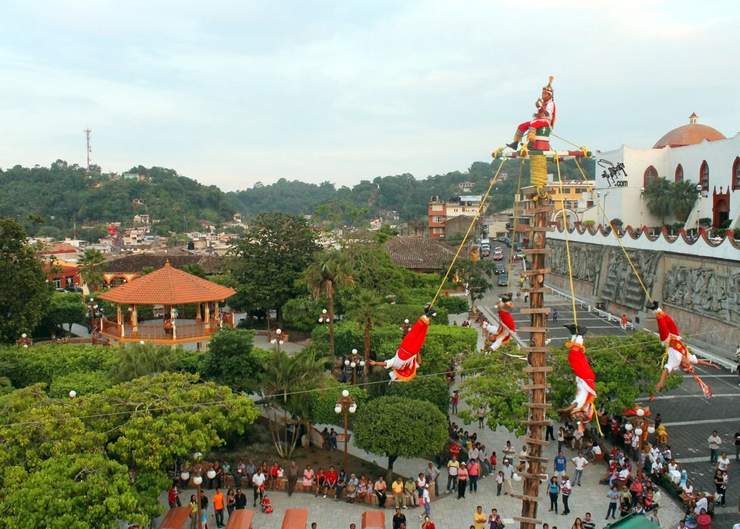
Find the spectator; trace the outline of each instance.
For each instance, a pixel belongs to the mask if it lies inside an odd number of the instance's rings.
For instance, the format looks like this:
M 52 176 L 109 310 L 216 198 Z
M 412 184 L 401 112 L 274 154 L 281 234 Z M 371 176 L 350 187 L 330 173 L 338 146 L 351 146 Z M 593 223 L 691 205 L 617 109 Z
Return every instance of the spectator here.
M 253 507 L 256 507 L 257 500 L 258 496 L 261 503 L 264 495 L 266 477 L 264 473 L 261 468 L 255 472 L 252 477 L 253 491 Z
M 462 463 L 458 472 L 458 494 L 457 498 L 461 499 L 465 497 L 465 492 L 467 487 L 469 474 L 466 463 Z
M 451 412 L 452 415 L 456 415 L 458 412 L 458 407 L 460 399 L 459 391 L 454 389 L 452 397 L 450 398 Z
M 588 463 L 587 459 L 583 457 L 582 452 L 579 451 L 577 456 L 571 459 L 575 466 L 574 480 L 577 486 L 581 486 L 581 482 L 583 471 L 585 467 Z
M 449 493 L 457 487 L 457 481 L 460 465 L 455 455 L 453 455 L 447 464 L 448 476 L 446 491 Z
M 436 527 L 434 523 L 428 515 L 425 515 L 422 522 L 421 527 L 421 529 L 436 529 Z
M 341 469 L 336 481 L 335 490 L 335 498 L 338 502 L 340 500 L 345 489 L 347 485 L 348 478 L 344 469 Z
M 229 488 L 227 492 L 226 499 L 226 507 L 229 519 L 235 509 L 236 503 L 236 497 L 234 489 Z
M 709 445 L 710 453 L 710 463 L 717 463 L 719 448 L 721 444 L 721 438 L 715 429 L 707 440 Z
M 314 488 L 315 496 L 317 497 L 322 494 L 326 486 L 326 473 L 323 468 L 319 467 L 316 472 L 315 479 L 315 484 Z
M 554 470 L 556 475 L 561 476 L 565 474 L 566 470 L 567 461 L 565 457 L 559 449 L 558 454 L 554 459 Z
M 557 477 L 553 476 L 550 480 L 549 484 L 547 489 L 550 500 L 550 505 L 549 512 L 553 512 L 558 513 L 558 498 L 560 491 L 560 487 L 557 480 Z
M 427 467 L 424 472 L 424 476 L 427 483 L 434 486 L 433 490 L 436 497 L 439 495 L 438 482 L 438 478 L 440 473 L 438 469 L 434 465 L 432 462 L 429 462 Z
M 329 491 L 335 491 L 338 481 L 338 475 L 334 467 L 330 466 L 329 470 L 325 471 L 324 476 L 323 497 L 326 498 Z
M 208 515 L 208 505 L 209 501 L 207 496 L 204 493 L 201 497 L 200 506 L 201 507 L 200 512 L 200 521 L 202 529 L 208 529 L 208 523 L 207 525 Z
M 566 473 L 563 477 L 561 481 L 560 489 L 563 506 L 563 510 L 562 514 L 567 516 L 570 512 L 569 505 L 569 498 L 572 491 L 572 487 L 569 478 Z
M 396 509 L 406 509 L 405 501 L 404 496 L 404 483 L 401 477 L 398 476 L 391 486 L 394 502 Z
M 378 508 L 384 508 L 387 496 L 387 485 L 383 477 L 379 476 L 378 480 L 374 484 L 373 489 L 378 501 Z
M 406 506 L 415 506 L 418 504 L 417 499 L 423 492 L 423 490 L 418 490 L 416 483 L 413 479 L 409 478 L 408 477 L 404 483 L 404 498 Z M 426 485 L 426 480 L 424 480 L 424 484 Z
M 730 460 L 726 452 L 721 452 L 719 457 L 717 461 L 717 466 L 721 471 L 726 472 L 730 463 Z
M 487 516 L 483 513 L 483 509 L 481 505 L 477 506 L 473 516 L 473 529 L 485 529 L 485 524 L 487 520 Z
M 582 445 L 584 433 L 580 429 L 576 429 L 573 433 L 572 444 L 571 446 L 575 449 L 580 450 L 582 449 Z
M 431 516 L 431 500 L 429 490 L 429 485 L 427 484 L 424 489 L 419 499 L 420 504 L 423 506 L 424 512 L 424 516 L 428 518 Z
M 597 527 L 592 519 L 592 516 L 590 512 L 587 512 L 584 517 L 582 521 L 582 525 L 583 529 L 594 529 Z
M 582 521 L 578 516 L 574 521 L 574 522 L 571 529 L 584 529 Z M 565 514 L 567 513 L 562 513 Z
M 489 461 L 493 472 L 496 472 L 497 468 L 497 456 L 495 451 L 493 451 L 490 457 Z
M 711 524 L 712 520 L 711 516 L 707 513 L 706 509 L 702 508 L 699 514 L 696 518 L 697 528 L 700 529 L 711 529 Z
M 224 527 L 224 517 L 225 499 L 223 494 L 219 488 L 217 488 L 213 497 L 213 505 L 215 514 L 216 528 Z
M 168 498 L 168 504 L 170 509 L 180 506 L 180 502 L 176 482 L 173 482 L 172 486 L 168 490 L 167 496 Z
M 346 498 L 348 503 L 354 503 L 355 500 L 358 494 L 359 481 L 355 474 L 351 473 L 346 486 Z
M 620 495 L 617 490 L 616 485 L 611 485 L 610 489 L 607 494 L 609 501 L 608 509 L 606 515 L 605 520 L 609 520 L 610 514 L 612 519 L 615 519 L 616 510 Z
M 720 468 L 717 468 L 715 472 L 714 478 L 714 482 L 716 490 L 716 504 L 723 506 L 725 505 L 725 496 L 727 484 L 727 473 L 722 471 Z
M 734 434 L 734 441 L 736 456 L 736 462 L 740 461 L 740 431 L 739 431 Z M 740 369 L 738 369 L 738 373 L 740 376 Z
M 480 474 L 480 465 L 477 459 L 472 459 L 468 465 L 469 485 L 471 493 L 477 493 L 478 489 L 477 485 Z
M 406 525 L 406 517 L 397 506 L 395 512 L 392 518 L 392 525 L 393 529 L 401 529 L 402 524 Z
M 514 472 L 513 466 L 510 460 L 505 459 L 504 464 L 504 470 L 503 468 L 504 475 L 505 495 L 513 494 L 512 480 Z
M 503 529 L 504 527 L 503 521 L 497 511 L 497 509 L 493 508 L 488 518 L 488 525 L 489 523 L 488 529 Z
M 560 453 L 565 443 L 565 431 L 563 427 L 560 427 L 558 431 L 558 453 Z
M 364 474 L 361 474 L 358 485 L 358 490 L 357 488 L 358 493 L 357 495 L 360 501 L 364 501 L 371 492 L 373 485 L 370 480 L 368 480 Z
M 483 430 L 485 429 L 484 424 L 484 422 L 486 414 L 486 410 L 484 406 L 482 406 L 477 409 L 476 414 L 479 429 Z
M 246 494 L 242 490 L 241 488 L 237 488 L 235 495 L 235 509 L 240 510 L 246 508 L 247 502 Z
M 554 440 L 554 428 L 552 422 L 549 422 L 546 427 L 546 441 L 550 440 Z

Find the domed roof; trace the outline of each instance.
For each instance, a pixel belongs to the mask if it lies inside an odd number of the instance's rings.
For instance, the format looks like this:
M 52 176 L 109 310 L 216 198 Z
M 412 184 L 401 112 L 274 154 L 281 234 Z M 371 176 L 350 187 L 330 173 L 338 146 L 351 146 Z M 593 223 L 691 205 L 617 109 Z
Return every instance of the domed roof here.
M 698 116 L 693 112 L 689 118 L 689 124 L 678 127 L 672 130 L 667 133 L 657 141 L 653 148 L 662 148 L 667 146 L 674 147 L 697 144 L 705 140 L 711 141 L 725 139 L 727 139 L 723 134 L 712 127 L 697 123 Z

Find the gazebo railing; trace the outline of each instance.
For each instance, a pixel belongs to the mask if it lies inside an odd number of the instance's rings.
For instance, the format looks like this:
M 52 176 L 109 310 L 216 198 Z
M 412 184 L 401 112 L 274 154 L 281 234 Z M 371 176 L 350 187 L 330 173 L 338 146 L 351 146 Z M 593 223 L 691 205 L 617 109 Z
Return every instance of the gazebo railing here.
M 192 338 L 209 337 L 218 331 L 220 327 L 217 321 L 212 321 L 208 323 L 197 321 L 175 321 L 173 329 L 165 329 L 163 320 L 148 320 L 140 322 L 136 327 L 132 327 L 130 323 L 120 324 L 104 318 L 102 322 L 102 334 L 117 338 L 121 338 L 129 340 L 180 340 Z M 224 325 L 230 325 L 225 321 Z

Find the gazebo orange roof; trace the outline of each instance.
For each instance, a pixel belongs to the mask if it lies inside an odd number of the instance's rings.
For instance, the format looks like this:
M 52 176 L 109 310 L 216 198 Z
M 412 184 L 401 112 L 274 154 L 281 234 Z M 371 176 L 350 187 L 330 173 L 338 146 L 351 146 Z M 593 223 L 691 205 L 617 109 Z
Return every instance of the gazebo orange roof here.
M 198 277 L 173 267 L 167 261 L 163 267 L 159 269 L 106 292 L 100 296 L 101 299 L 117 304 L 140 305 L 175 305 L 225 300 L 235 294 L 235 290 Z

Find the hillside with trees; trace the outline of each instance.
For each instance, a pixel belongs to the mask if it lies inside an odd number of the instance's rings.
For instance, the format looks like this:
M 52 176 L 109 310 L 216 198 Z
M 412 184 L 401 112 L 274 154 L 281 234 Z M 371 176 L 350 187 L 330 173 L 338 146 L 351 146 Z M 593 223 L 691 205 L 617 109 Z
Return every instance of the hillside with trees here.
M 129 170 L 129 174 L 141 176 L 137 178 L 123 178 L 69 164 L 61 159 L 46 167 L 37 166 L 30 168 L 19 166 L 0 171 L 0 217 L 14 218 L 32 235 L 59 237 L 70 234 L 74 223 L 78 228 L 78 235 L 94 239 L 104 234 L 103 224 L 110 222 L 130 222 L 135 214 L 147 214 L 160 222 L 153 227 L 157 233 L 166 234 L 170 231 L 181 232 L 196 228 L 200 219 L 216 223 L 231 219 L 237 209 L 228 196 L 215 186 L 205 186 L 170 169 L 138 166 Z M 81 225 L 98 225 L 92 228 L 80 229 Z

